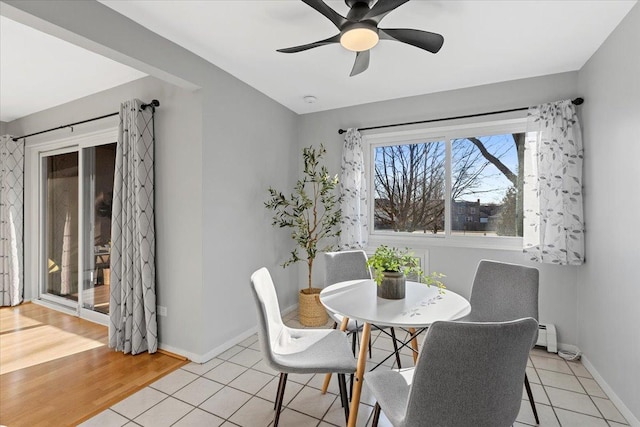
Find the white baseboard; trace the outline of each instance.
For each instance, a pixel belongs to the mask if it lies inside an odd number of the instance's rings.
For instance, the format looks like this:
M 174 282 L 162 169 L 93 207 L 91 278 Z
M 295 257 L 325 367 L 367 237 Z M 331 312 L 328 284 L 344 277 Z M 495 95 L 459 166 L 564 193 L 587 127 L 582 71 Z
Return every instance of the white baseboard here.
M 581 359 L 583 364 L 612 402 L 625 418 L 631 427 L 640 427 L 640 421 L 630 410 L 607 383 L 590 362 L 587 357 L 583 355 Z
M 159 347 L 183 356 L 196 363 L 204 363 L 210 360 L 244 340 L 257 332 L 257 326 L 250 329 L 231 339 L 202 355 L 188 352 L 178 349 L 171 349 L 167 346 L 161 344 Z
M 257 332 L 257 325 L 220 345 L 203 355 L 201 355 L 189 352 L 160 343 L 159 344 L 159 348 L 182 356 L 196 363 L 205 363 L 220 354 L 246 339 Z M 294 304 L 281 311 L 281 315 L 284 316 L 298 309 L 298 304 Z

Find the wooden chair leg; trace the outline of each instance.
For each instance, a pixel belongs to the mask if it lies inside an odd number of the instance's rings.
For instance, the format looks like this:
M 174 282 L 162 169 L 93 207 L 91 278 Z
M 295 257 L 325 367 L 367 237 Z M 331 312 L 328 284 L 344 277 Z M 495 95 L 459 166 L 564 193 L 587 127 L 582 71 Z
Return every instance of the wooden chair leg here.
M 356 427 L 356 423 L 361 395 L 363 378 L 366 365 L 367 348 L 370 335 L 371 325 L 365 321 L 362 332 L 362 340 L 358 358 L 356 373 L 354 380 L 354 385 L 350 411 L 349 422 L 347 423 L 347 427 Z
M 395 355 L 398 370 L 399 369 L 401 369 L 401 364 L 400 355 L 397 344 L 395 332 L 394 328 L 390 328 Z
M 284 395 L 286 384 L 288 374 L 284 373 L 280 373 L 280 380 L 277 393 L 275 405 L 275 411 L 274 422 L 273 426 L 276 427 L 278 426 L 279 418 L 283 402 Z
M 344 409 L 345 415 L 345 422 L 348 423 L 349 417 L 349 402 L 347 396 L 346 383 L 345 374 L 338 374 L 338 380 L 339 386 L 342 405 Z
M 381 408 L 377 401 L 374 408 L 374 410 L 372 423 L 372 427 L 377 427 L 378 425 Z
M 533 413 L 535 418 L 536 424 L 539 424 L 539 419 L 536 408 L 534 398 L 532 392 L 527 375 L 525 374 L 525 386 L 528 396 Z
M 411 345 L 413 350 L 412 354 L 413 352 L 414 365 L 417 363 L 418 353 L 419 348 L 416 336 L 416 332 L 417 332 L 415 328 L 409 328 L 409 331 L 414 338 L 411 341 Z

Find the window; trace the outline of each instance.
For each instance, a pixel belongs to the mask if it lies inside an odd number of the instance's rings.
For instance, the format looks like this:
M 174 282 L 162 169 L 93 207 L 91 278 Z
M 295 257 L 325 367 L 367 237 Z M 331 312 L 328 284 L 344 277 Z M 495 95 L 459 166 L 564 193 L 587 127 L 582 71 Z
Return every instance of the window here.
M 458 129 L 452 128 L 366 136 L 370 149 L 370 208 L 373 227 L 372 234 L 442 237 L 450 239 L 473 238 L 522 237 L 522 167 L 524 148 L 524 120 L 520 119 L 478 126 L 468 126 Z

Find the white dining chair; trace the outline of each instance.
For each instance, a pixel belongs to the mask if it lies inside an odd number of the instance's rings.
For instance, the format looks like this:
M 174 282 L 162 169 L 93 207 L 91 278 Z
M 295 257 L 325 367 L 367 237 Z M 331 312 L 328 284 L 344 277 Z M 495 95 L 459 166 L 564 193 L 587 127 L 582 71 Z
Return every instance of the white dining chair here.
M 537 321 L 533 317 L 506 322 L 486 322 L 482 323 L 443 321 L 434 322 L 428 330 L 416 367 L 402 370 L 372 371 L 364 375 L 364 382 L 376 400 L 372 427 L 377 427 L 381 410 L 394 427 L 448 426 L 465 427 L 507 427 L 514 423 L 520 410 L 522 383 L 530 350 L 538 327 Z
M 275 413 L 273 426 L 277 427 L 282 406 L 287 378 L 287 374 L 294 373 L 306 374 L 311 373 L 337 373 L 342 404 L 345 412 L 345 419 L 348 420 L 349 412 L 349 405 L 347 396 L 345 374 L 353 374 L 356 369 L 356 360 L 351 351 L 347 337 L 344 332 L 332 329 L 298 329 L 287 327 L 282 320 L 275 288 L 271 277 L 267 269 L 263 267 L 253 273 L 251 277 L 251 287 L 257 307 L 258 315 L 258 333 L 262 350 L 266 363 L 273 369 L 281 373 L 274 407 Z

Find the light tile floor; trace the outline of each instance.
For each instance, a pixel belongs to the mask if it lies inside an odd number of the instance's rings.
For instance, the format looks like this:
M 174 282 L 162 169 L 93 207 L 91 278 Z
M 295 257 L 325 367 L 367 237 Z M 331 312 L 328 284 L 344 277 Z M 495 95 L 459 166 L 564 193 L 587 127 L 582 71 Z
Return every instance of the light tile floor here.
M 226 426 L 267 427 L 273 423 L 273 407 L 279 375 L 263 362 L 257 336 L 254 335 L 204 364 L 191 363 L 173 372 L 87 421 L 81 425 L 106 427 L 115 426 Z M 580 362 L 568 362 L 541 349 L 531 351 L 527 371 L 542 426 L 585 427 L 628 425 L 624 418 Z M 340 402 L 337 382 L 334 378 L 326 395 L 320 393 L 324 375 L 292 375 L 287 382 L 284 406 L 280 419 L 281 427 L 327 427 L 344 425 L 344 415 Z M 392 347 L 391 340 L 377 330 L 372 332 L 373 356 L 369 364 L 376 363 L 384 358 Z M 358 426 L 370 426 L 374 402 L 364 385 L 358 419 Z M 535 425 L 535 421 L 523 386 L 523 398 L 519 415 L 515 426 Z M 297 312 L 285 316 L 285 322 L 292 327 L 301 327 L 297 320 Z M 409 350 L 403 350 L 402 358 L 403 366 L 411 366 L 413 362 Z M 388 427 L 389 423 L 382 413 L 379 426 Z M 393 357 L 382 365 L 390 368 Z

